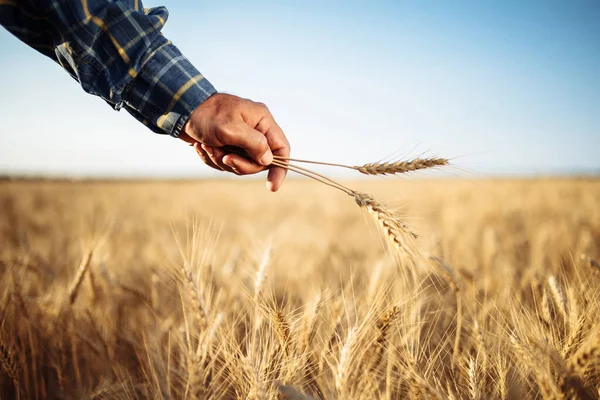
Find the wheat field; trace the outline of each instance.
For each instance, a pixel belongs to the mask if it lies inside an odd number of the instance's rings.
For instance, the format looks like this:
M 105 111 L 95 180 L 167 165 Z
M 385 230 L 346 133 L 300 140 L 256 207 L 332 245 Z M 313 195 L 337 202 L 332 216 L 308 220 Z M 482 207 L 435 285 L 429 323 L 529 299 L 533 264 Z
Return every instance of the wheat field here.
M 346 195 L 316 182 L 289 179 L 278 194 L 268 193 L 259 181 L 101 182 L 4 181 L 0 183 L 0 362 L 0 399 L 519 399 L 598 398 L 600 394 L 600 206 L 600 179 L 485 180 L 384 178 L 350 183 L 396 210 L 397 214 L 419 237 L 407 247 L 391 247 L 367 212 Z

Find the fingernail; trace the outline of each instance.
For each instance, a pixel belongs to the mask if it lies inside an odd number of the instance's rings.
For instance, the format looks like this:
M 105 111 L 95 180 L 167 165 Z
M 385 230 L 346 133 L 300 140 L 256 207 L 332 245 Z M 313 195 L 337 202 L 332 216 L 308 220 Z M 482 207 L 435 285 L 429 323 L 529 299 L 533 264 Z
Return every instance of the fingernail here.
M 236 168 L 237 170 L 237 166 L 235 162 L 232 158 L 228 157 L 224 157 L 226 158 L 223 158 L 223 163 L 228 166 L 235 170 Z
M 273 160 L 273 156 L 270 150 L 268 150 L 261 158 L 259 162 L 261 163 L 259 164 L 266 166 L 271 164 Z

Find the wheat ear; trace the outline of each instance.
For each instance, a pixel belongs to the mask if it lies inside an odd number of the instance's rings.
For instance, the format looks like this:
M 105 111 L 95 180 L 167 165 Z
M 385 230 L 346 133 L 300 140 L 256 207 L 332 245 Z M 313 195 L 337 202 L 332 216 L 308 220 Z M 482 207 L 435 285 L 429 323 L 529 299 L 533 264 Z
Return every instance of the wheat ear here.
M 203 296 L 199 293 L 187 261 L 183 261 L 180 271 L 195 313 L 200 332 L 204 331 L 207 327 L 208 313 L 206 305 Z
M 349 368 L 352 348 L 354 345 L 357 333 L 357 326 L 351 328 L 347 335 L 345 343 L 340 352 L 340 358 L 337 367 L 337 372 L 335 378 L 335 385 L 339 395 L 343 398 L 345 394 L 344 391 L 346 383 L 348 376 L 348 370 Z
M 376 325 L 377 331 L 377 335 L 374 352 L 371 363 L 371 368 L 374 369 L 379 365 L 383 357 L 383 355 L 386 349 L 386 345 L 388 338 L 388 333 L 393 323 L 397 318 L 400 312 L 400 307 L 397 305 L 395 305 L 390 309 L 377 321 Z
M 278 336 L 281 343 L 280 343 L 286 356 L 290 356 L 291 339 L 291 335 L 290 326 L 285 316 L 282 311 L 274 311 L 272 315 L 273 322 Z
M 479 367 L 476 360 L 472 357 L 469 357 L 468 364 L 468 386 L 469 392 L 471 399 L 475 400 L 479 400 L 481 397 L 480 393 L 479 372 Z
M 586 344 L 575 353 L 568 361 L 569 372 L 577 374 L 582 377 L 584 376 L 588 368 L 596 359 L 600 351 L 600 330 L 595 330 L 589 337 Z
M 355 191 L 353 194 L 355 201 L 359 206 L 367 209 L 380 224 L 384 232 L 393 242 L 399 246 L 403 246 L 403 238 L 407 237 L 418 238 L 418 235 L 410 230 L 404 222 L 402 221 L 386 207 L 374 199 L 371 195 Z
M 13 384 L 14 389 L 18 392 L 20 388 L 19 373 L 19 368 L 16 360 L 15 353 L 10 345 L 6 344 L 2 338 L 0 338 L 0 363 L 5 372 L 11 380 Z
M 556 307 L 564 319 L 565 323 L 569 322 L 568 321 L 568 314 L 567 301 L 563 291 L 554 275 L 551 275 L 548 279 L 549 288 Z
M 266 278 L 267 269 L 270 262 L 272 248 L 270 244 L 265 251 L 262 258 L 257 270 L 255 280 L 254 295 L 254 299 L 257 304 L 259 303 L 262 293 L 263 285 Z
M 79 287 L 83 281 L 85 274 L 88 269 L 92 256 L 92 250 L 85 253 L 78 268 L 76 275 L 73 280 L 70 286 L 68 293 L 69 300 L 70 304 L 73 304 L 77 296 Z

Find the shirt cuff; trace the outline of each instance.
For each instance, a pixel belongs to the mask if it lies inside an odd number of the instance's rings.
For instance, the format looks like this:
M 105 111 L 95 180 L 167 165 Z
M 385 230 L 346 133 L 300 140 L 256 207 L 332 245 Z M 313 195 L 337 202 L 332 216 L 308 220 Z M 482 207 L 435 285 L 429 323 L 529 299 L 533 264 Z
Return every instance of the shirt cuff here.
M 123 94 L 123 106 L 136 118 L 155 132 L 178 137 L 184 124 L 197 106 L 217 92 L 212 85 L 171 42 L 162 36 L 159 36 L 143 67 L 137 75 L 126 87 Z

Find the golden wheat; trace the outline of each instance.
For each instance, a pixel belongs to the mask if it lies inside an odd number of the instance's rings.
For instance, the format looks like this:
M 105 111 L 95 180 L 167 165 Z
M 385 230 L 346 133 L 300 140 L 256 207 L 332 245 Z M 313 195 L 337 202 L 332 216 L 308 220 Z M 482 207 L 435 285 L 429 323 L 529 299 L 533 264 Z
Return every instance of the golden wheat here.
M 345 197 L 330 196 L 330 188 L 320 183 L 290 180 L 277 196 L 264 193 L 256 182 L 28 182 L 0 183 L 0 285 L 0 398 L 65 398 L 130 399 L 140 398 L 309 399 L 437 398 L 442 399 L 597 398 L 600 385 L 599 323 L 600 301 L 595 262 L 600 255 L 597 234 L 600 230 L 600 183 L 592 180 L 527 180 L 522 181 L 415 181 L 342 183 L 345 188 L 361 184 L 361 191 L 345 191 L 370 213 L 393 248 L 396 240 L 409 244 L 416 240 L 402 220 L 377 200 L 405 195 L 404 211 L 420 217 L 413 223 L 421 234 L 411 265 L 415 267 L 410 275 L 404 274 L 406 257 L 389 253 L 356 206 Z M 105 221 L 111 228 L 102 245 L 82 253 L 80 244 L 96 237 L 88 221 Z M 223 222 L 215 242 L 193 232 L 208 230 L 214 220 Z M 190 237 L 185 248 L 175 238 Z M 190 213 L 199 224 L 190 227 Z M 572 257 L 584 253 L 583 261 Z
M 277 161 L 281 161 L 286 163 L 297 162 L 352 169 L 366 175 L 388 175 L 401 174 L 420 170 L 449 165 L 449 159 L 437 157 L 423 158 L 417 158 L 406 161 L 401 160 L 393 162 L 377 162 L 369 163 L 358 166 L 354 166 L 332 163 L 275 156 L 274 159 Z

